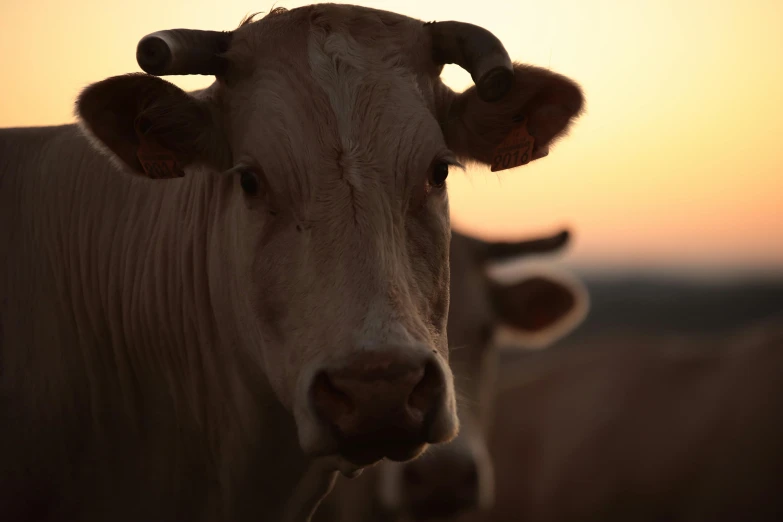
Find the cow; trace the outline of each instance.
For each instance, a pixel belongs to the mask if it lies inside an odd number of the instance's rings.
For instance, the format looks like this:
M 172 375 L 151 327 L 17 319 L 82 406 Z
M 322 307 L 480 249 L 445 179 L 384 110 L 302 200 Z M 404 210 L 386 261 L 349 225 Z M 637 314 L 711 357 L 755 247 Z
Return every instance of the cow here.
M 111 77 L 86 86 L 76 101 L 77 124 L 0 130 L 0 449 L 0 512 L 5 520 L 306 520 L 340 472 L 348 476 L 383 458 L 402 462 L 454 437 L 459 430 L 447 342 L 450 230 L 446 182 L 449 170 L 470 163 L 510 168 L 542 158 L 582 112 L 583 92 L 573 80 L 544 69 L 513 63 L 499 40 L 486 29 L 456 21 L 426 22 L 384 11 L 348 5 L 320 4 L 248 18 L 234 31 L 163 30 L 141 38 L 135 54 L 143 72 Z M 470 73 L 475 84 L 463 92 L 452 91 L 438 78 L 446 63 L 456 63 Z M 211 86 L 189 94 L 160 76 L 191 74 L 215 76 Z
M 783 409 L 783 317 L 777 317 L 721 334 L 651 335 L 604 333 L 566 347 L 525 355 L 514 364 L 500 369 L 495 423 L 488 440 L 496 471 L 496 503 L 489 512 L 458 518 L 459 522 L 571 522 L 612 521 L 730 522 L 734 521 L 767 522 L 783 519 L 783 420 L 780 413 Z
M 461 513 L 479 509 L 486 510 L 492 506 L 494 494 L 493 468 L 484 437 L 491 426 L 498 352 L 492 339 L 501 327 L 510 327 L 512 331 L 550 344 L 576 327 L 586 316 L 589 306 L 587 290 L 574 276 L 540 268 L 520 270 L 517 261 L 525 260 L 533 254 L 551 253 L 563 248 L 569 240 L 569 232 L 564 230 L 551 236 L 515 242 L 486 242 L 453 230 L 450 251 L 452 298 L 448 322 L 448 334 L 451 345 L 450 361 L 460 399 L 459 414 L 461 429 L 457 438 L 451 442 L 431 449 L 427 454 L 406 463 L 384 462 L 363 472 L 362 476 L 346 481 L 338 479 L 335 489 L 316 511 L 313 522 L 382 522 L 450 519 Z M 506 275 L 504 282 L 491 270 L 499 263 L 512 267 L 516 277 Z

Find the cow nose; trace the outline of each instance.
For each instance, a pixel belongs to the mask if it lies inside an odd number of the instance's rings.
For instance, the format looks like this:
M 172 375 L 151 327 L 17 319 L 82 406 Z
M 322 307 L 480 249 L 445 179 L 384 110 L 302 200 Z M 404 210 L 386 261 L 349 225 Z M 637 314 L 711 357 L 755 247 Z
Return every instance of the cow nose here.
M 436 442 L 429 432 L 435 416 L 445 406 L 446 384 L 445 376 L 438 362 L 431 353 L 418 357 L 405 354 L 404 350 L 367 351 L 352 358 L 350 363 L 318 372 L 311 384 L 311 400 L 316 414 L 331 430 L 337 440 L 341 453 L 354 463 L 365 465 L 385 457 L 395 460 L 407 460 L 420 454 L 429 442 Z
M 401 490 L 404 501 L 412 515 L 417 518 L 449 518 L 461 513 L 478 508 L 480 481 L 478 466 L 474 458 L 469 454 L 456 454 L 452 452 L 439 453 L 434 451 L 424 457 L 405 464 L 401 476 Z

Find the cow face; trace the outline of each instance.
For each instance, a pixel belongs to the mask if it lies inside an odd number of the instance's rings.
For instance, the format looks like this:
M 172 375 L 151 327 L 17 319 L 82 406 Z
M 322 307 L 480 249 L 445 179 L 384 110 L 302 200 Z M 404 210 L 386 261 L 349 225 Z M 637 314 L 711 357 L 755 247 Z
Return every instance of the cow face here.
M 214 74 L 218 80 L 205 91 L 189 94 L 156 76 L 134 75 L 111 78 L 87 87 L 78 100 L 78 116 L 98 147 L 108 152 L 125 171 L 148 177 L 183 175 L 172 180 L 144 180 L 152 190 L 169 191 L 174 211 L 194 214 L 208 252 L 210 306 L 236 333 L 233 341 L 264 373 L 276 397 L 295 415 L 300 445 L 307 454 L 337 454 L 359 467 L 385 457 L 401 461 L 419 454 L 428 444 L 451 440 L 458 429 L 446 331 L 449 296 L 449 227 L 446 176 L 459 160 L 490 163 L 494 149 L 524 116 L 535 141 L 532 157 L 541 157 L 581 110 L 582 94 L 573 82 L 545 70 L 512 65 L 497 39 L 479 27 L 451 22 L 427 24 L 391 13 L 352 6 L 324 4 L 287 11 L 277 10 L 230 33 L 177 30 L 157 32 L 140 41 L 137 56 L 142 67 L 155 74 Z M 458 62 L 470 71 L 478 85 L 459 95 L 440 83 L 439 74 L 445 62 Z
M 503 283 L 493 279 L 488 272 L 488 264 L 499 261 L 517 261 L 532 254 L 555 251 L 567 243 L 569 233 L 563 232 L 551 237 L 516 243 L 487 243 L 454 232 L 451 245 L 451 303 L 448 327 L 451 350 L 450 362 L 461 401 L 459 411 L 461 430 L 456 439 L 431 451 L 417 460 L 401 464 L 385 464 L 380 468 L 379 493 L 381 503 L 391 510 L 405 513 L 406 517 L 421 520 L 454 516 L 460 512 L 491 508 L 494 497 L 493 469 L 485 439 L 492 418 L 495 388 L 496 353 L 492 343 L 497 329 L 504 328 L 547 344 L 571 330 L 585 317 L 588 304 L 586 291 L 579 281 L 564 275 L 547 274 L 535 269 L 505 276 Z

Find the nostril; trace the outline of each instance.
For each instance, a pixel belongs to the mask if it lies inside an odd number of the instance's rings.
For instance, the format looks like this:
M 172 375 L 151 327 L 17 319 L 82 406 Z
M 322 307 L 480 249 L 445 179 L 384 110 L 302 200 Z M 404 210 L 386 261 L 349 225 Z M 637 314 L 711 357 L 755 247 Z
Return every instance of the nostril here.
M 435 361 L 429 361 L 426 365 L 421 380 L 418 382 L 408 398 L 408 405 L 411 410 L 421 412 L 425 414 L 429 412 L 434 405 L 436 400 L 444 392 L 444 379 Z
M 311 391 L 311 398 L 313 402 L 313 406 L 318 414 L 324 419 L 340 428 L 346 418 L 351 415 L 355 408 L 354 402 L 350 396 L 336 387 L 326 372 L 320 372 L 315 378 L 312 384 Z

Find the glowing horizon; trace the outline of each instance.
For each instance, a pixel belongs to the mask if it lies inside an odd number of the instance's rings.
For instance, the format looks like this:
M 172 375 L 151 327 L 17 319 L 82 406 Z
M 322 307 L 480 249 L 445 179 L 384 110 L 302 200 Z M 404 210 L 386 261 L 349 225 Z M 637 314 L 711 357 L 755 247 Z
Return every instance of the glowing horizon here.
M 627 2 L 559 0 L 542 4 L 519 2 L 511 13 L 504 0 L 487 0 L 477 12 L 474 2 L 353 1 L 427 20 L 453 19 L 480 24 L 499 36 L 514 60 L 546 67 L 575 79 L 586 92 L 587 111 L 570 133 L 546 158 L 522 168 L 495 174 L 486 169 L 472 169 L 467 176 L 455 170 L 449 180 L 454 228 L 491 239 L 514 238 L 552 232 L 567 225 L 575 235 L 566 260 L 575 263 L 618 265 L 758 266 L 783 270 L 783 160 L 776 142 L 783 133 L 783 33 L 777 28 L 783 17 L 783 2 Z M 173 1 L 164 5 L 148 0 L 112 5 L 96 0 L 36 3 L 35 10 L 19 0 L 6 0 L 0 10 L 0 42 L 5 50 L 0 65 L 6 74 L 0 105 L 0 127 L 73 123 L 73 101 L 82 87 L 109 76 L 138 71 L 134 49 L 140 37 L 155 30 L 178 27 L 225 30 L 235 27 L 244 15 L 276 6 L 292 8 L 309 2 L 282 1 L 261 3 L 244 0 L 222 3 Z M 470 84 L 470 77 L 458 67 L 448 66 L 443 80 L 461 90 Z M 187 90 L 202 87 L 212 80 L 204 77 L 166 78 Z

